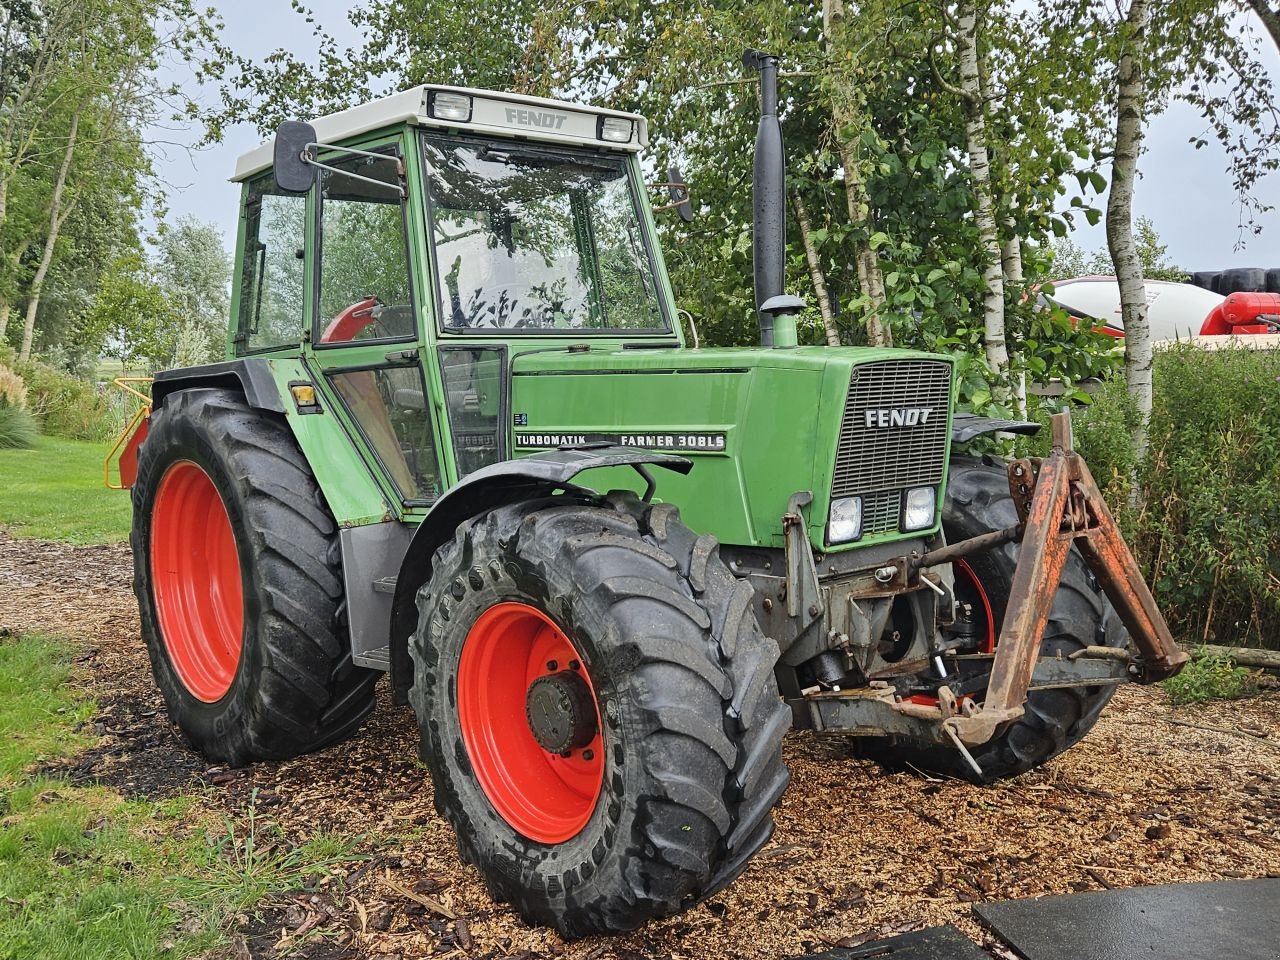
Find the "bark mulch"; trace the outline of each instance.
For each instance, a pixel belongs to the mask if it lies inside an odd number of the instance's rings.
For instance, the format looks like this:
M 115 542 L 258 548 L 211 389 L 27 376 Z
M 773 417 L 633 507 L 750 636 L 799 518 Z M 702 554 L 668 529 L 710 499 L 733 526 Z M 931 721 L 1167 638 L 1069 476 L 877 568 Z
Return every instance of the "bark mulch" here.
M 1008 956 L 971 915 L 974 902 L 1151 884 L 1280 876 L 1280 694 L 1174 709 L 1159 689 L 1123 688 L 1084 743 L 1037 771 L 990 788 L 887 770 L 851 756 L 846 741 L 793 732 L 784 747 L 794 780 L 777 811 L 777 835 L 730 888 L 682 916 L 652 923 L 630 935 L 565 943 L 551 931 L 525 927 L 511 908 L 491 901 L 476 870 L 460 862 L 452 832 L 434 811 L 430 778 L 417 758 L 414 716 L 385 699 L 357 738 L 313 756 L 237 770 L 209 766 L 188 750 L 167 721 L 138 635 L 127 546 L 78 548 L 0 536 L 0 632 L 41 631 L 68 635 L 85 646 L 75 678 L 102 706 L 94 722 L 101 743 L 55 772 L 74 780 L 104 782 L 128 795 L 159 797 L 188 792 L 199 797 L 192 818 L 242 817 L 251 803 L 294 843 L 331 833 L 353 841 L 362 857 L 301 892 L 279 893 L 239 920 L 230 957 L 379 958 L 572 958 L 576 960 L 663 958 L 781 958 L 953 921 L 995 956 Z

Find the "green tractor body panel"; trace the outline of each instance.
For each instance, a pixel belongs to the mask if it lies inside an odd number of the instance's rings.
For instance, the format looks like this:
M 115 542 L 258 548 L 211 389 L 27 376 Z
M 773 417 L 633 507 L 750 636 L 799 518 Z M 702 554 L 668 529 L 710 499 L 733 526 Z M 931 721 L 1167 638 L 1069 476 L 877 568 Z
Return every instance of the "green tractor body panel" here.
M 782 548 L 782 519 L 791 496 L 801 490 L 814 494 L 806 519 L 811 543 L 818 551 L 845 550 L 869 543 L 935 532 L 937 524 L 907 534 L 897 531 L 870 534 L 859 543 L 830 545 L 825 541 L 828 508 L 837 453 L 833 439 L 839 438 L 854 367 L 869 363 L 915 359 L 937 361 L 938 357 L 899 350 L 806 347 L 791 349 L 630 350 L 538 353 L 515 358 L 511 379 L 515 451 L 520 454 L 567 444 L 610 442 L 679 453 L 694 459 L 694 470 L 685 477 L 662 477 L 657 497 L 679 505 L 686 522 L 727 544 Z M 642 489 L 632 471 L 618 470 L 584 474 L 580 481 L 601 491 L 617 487 Z M 934 452 L 937 469 L 944 470 L 950 396 L 934 414 L 942 424 L 943 446 Z

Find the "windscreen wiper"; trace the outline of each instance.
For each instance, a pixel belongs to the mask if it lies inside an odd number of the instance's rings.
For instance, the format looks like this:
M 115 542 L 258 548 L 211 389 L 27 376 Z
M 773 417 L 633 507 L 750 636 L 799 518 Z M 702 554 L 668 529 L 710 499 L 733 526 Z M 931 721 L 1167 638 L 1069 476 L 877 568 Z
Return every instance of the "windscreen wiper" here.
M 478 151 L 477 156 L 482 160 L 506 164 L 513 162 L 542 167 L 574 167 L 588 170 L 603 171 L 619 176 L 623 174 L 623 168 L 617 163 L 596 162 L 590 159 L 572 155 L 548 153 L 544 151 L 505 146 L 499 147 L 487 145 Z

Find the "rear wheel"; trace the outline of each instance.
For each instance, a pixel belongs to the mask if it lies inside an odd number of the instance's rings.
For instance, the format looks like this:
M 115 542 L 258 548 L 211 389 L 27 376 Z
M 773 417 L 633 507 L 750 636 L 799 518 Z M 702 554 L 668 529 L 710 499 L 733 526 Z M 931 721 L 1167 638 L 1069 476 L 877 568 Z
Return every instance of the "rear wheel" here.
M 729 883 L 773 832 L 772 809 L 788 782 L 780 744 L 790 720 L 772 675 L 778 646 L 762 634 L 751 610 L 751 587 L 727 572 L 712 538 L 692 535 L 669 506 L 649 506 L 621 493 L 601 500 L 573 494 L 497 508 L 460 526 L 454 540 L 437 551 L 430 581 L 419 593 L 419 627 L 413 642 L 416 681 L 410 696 L 420 722 L 423 755 L 432 772 L 437 807 L 456 829 L 462 855 L 480 868 L 494 897 L 514 903 L 527 922 L 556 926 L 566 936 L 623 931 L 687 907 Z
M 135 592 L 153 672 L 171 717 L 187 738 L 210 759 L 237 765 L 261 759 L 286 759 L 321 747 L 352 733 L 373 707 L 376 672 L 353 666 L 345 626 L 344 597 L 337 529 L 306 462 L 282 418 L 251 409 L 240 395 L 226 390 L 198 389 L 171 394 L 152 416 L 148 437 L 139 450 L 137 479 L 133 488 Z
M 1090 730 L 1113 693 L 1113 685 L 1032 691 L 1027 698 L 1024 715 L 1001 730 L 990 742 L 969 749 L 984 773 L 978 777 L 955 748 L 902 738 L 868 740 L 865 752 L 892 766 L 908 765 L 960 778 L 988 782 L 1022 773 L 1042 764 L 1080 741 Z M 1068 557 L 1041 643 L 1041 656 L 1068 655 L 1089 645 L 1125 646 L 1127 634 L 1074 546 Z M 1017 521 L 1004 464 L 991 458 L 955 458 L 952 462 L 943 519 L 948 541 L 953 542 L 1014 525 Z M 970 556 L 954 565 L 957 604 L 967 606 L 972 641 L 967 653 L 992 653 L 1003 621 L 1018 555 L 1018 544 L 1009 544 Z M 990 671 L 986 661 L 961 661 L 963 671 Z

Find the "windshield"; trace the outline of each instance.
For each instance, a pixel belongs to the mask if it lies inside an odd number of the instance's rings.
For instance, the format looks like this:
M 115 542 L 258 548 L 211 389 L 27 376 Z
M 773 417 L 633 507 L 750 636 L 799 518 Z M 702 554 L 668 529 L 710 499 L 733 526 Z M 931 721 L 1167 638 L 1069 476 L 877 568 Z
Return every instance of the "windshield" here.
M 656 278 L 625 160 L 594 152 L 546 148 L 527 144 L 428 134 L 423 137 L 443 324 L 450 330 L 593 331 L 669 331 L 669 327 L 660 306 Z

